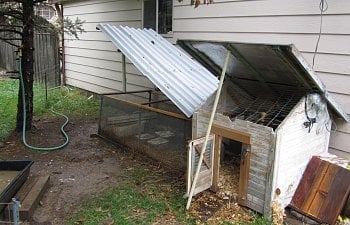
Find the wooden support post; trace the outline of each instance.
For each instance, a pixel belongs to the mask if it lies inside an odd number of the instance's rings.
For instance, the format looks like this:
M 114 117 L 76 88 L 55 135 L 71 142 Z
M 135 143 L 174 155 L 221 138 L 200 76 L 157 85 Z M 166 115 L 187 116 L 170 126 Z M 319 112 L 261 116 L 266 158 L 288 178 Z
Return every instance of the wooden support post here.
M 220 159 L 220 153 L 222 138 L 222 136 L 215 134 L 215 142 L 214 151 L 213 168 L 213 177 L 211 190 L 215 192 L 217 192 L 219 189 L 218 182 L 219 184 L 219 177 Z
M 194 192 L 196 184 L 197 184 L 198 177 L 202 163 L 205 151 L 209 137 L 216 110 L 218 104 L 221 91 L 226 72 L 229 60 L 231 54 L 228 50 L 226 56 L 221 76 L 218 89 L 216 95 L 213 106 L 213 108 L 209 122 L 208 127 L 205 138 L 204 144 L 203 144 L 199 160 L 194 178 L 189 195 L 188 201 L 187 202 L 186 209 L 189 209 Z

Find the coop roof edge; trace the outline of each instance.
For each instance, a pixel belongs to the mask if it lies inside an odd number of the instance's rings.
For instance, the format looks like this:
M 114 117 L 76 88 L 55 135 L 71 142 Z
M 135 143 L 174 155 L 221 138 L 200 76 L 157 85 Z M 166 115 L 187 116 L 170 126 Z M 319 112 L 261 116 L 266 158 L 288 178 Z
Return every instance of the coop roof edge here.
M 304 58 L 298 50 L 295 45 L 291 44 L 290 47 L 291 52 L 305 69 L 307 73 L 310 77 L 315 83 L 323 94 L 324 97 L 327 101 L 328 105 L 342 118 L 347 122 L 350 122 L 350 118 L 347 113 L 343 110 L 333 97 L 330 95 L 322 81 L 320 80 L 315 72 L 311 66 Z
M 98 24 L 96 29 L 101 30 L 112 42 L 135 66 L 141 73 L 145 76 L 167 96 L 187 117 L 191 117 L 194 111 L 204 104 L 207 99 L 218 89 L 218 79 L 203 66 L 192 59 L 157 33 L 151 29 L 146 29 L 132 28 L 125 26 L 114 26 L 107 24 Z
M 223 46 L 228 49 L 238 50 L 234 47 L 240 46 L 261 47 L 265 47 L 274 51 L 284 60 L 290 61 L 287 63 L 296 71 L 293 74 L 294 78 L 300 83 L 303 83 L 305 88 L 315 91 L 315 89 L 323 95 L 332 111 L 347 122 L 350 122 L 350 117 L 342 108 L 330 94 L 323 83 L 318 77 L 313 69 L 293 44 L 285 45 L 272 44 L 254 43 L 245 43 L 222 41 L 211 41 L 201 40 L 184 39 L 176 41 L 180 46 L 194 58 L 200 62 L 205 64 L 206 59 L 204 62 L 202 57 L 206 53 L 200 52 L 199 54 L 199 50 L 193 47 L 188 47 L 194 43 L 198 43 L 219 44 Z M 215 69 L 210 64 L 206 64 L 209 68 L 208 69 L 214 73 Z

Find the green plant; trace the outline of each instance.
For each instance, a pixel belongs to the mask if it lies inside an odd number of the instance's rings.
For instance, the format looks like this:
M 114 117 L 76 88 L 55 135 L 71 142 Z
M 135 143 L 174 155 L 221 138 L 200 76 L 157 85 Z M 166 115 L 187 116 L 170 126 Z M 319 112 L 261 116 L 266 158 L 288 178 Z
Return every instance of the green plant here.
M 0 141 L 3 141 L 9 134 L 14 128 L 15 126 L 17 107 L 18 82 L 15 80 L 0 80 L 0 135 Z
M 248 223 L 244 223 L 241 225 L 273 225 L 271 221 L 267 220 L 267 219 L 260 215 L 255 215 L 254 220 Z
M 77 89 L 69 88 L 69 92 L 65 87 L 60 87 L 48 90 L 48 101 L 46 102 L 45 88 L 43 84 L 37 83 L 34 86 L 34 118 L 43 117 L 55 117 L 50 110 L 51 106 L 57 111 L 61 112 L 69 117 L 81 117 L 96 118 L 98 110 L 98 101 L 93 98 L 88 98 L 85 93 Z M 17 107 L 18 89 L 18 80 L 0 80 L 0 122 L 0 141 L 4 141 L 15 128 Z

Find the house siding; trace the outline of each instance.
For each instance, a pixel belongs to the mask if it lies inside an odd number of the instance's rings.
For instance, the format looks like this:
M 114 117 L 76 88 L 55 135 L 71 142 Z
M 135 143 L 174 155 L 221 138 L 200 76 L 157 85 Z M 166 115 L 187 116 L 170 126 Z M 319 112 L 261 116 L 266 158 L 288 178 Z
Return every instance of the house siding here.
M 174 9 L 173 42 L 179 39 L 186 40 L 208 40 L 253 43 L 280 44 L 294 44 L 308 62 L 312 64 L 315 49 L 320 28 L 320 16 L 319 1 L 311 0 L 282 1 L 278 0 L 215 0 L 213 4 L 201 5 L 197 8 L 190 5 L 190 0 L 180 2 L 174 0 Z M 314 69 L 327 88 L 330 93 L 347 113 L 350 115 L 350 0 L 328 0 L 328 10 L 323 15 L 322 34 L 320 38 L 318 49 L 315 59 Z M 339 120 L 336 124 L 336 132 L 331 132 L 330 151 L 338 155 L 350 158 L 350 142 L 346 140 L 350 139 L 350 125 Z
M 103 93 L 119 91 L 123 89 L 122 80 L 122 56 L 104 34 L 96 29 L 97 23 L 107 23 L 117 25 L 123 25 L 133 27 L 141 27 L 141 12 L 142 2 L 138 0 L 114 0 L 112 1 L 73 1 L 65 3 L 64 8 L 64 16 L 74 20 L 78 18 L 85 21 L 83 25 L 85 32 L 80 35 L 78 40 L 71 36 L 66 35 L 65 42 L 65 61 L 66 83 L 83 89 L 98 93 Z M 139 72 L 133 64 L 126 60 L 127 84 L 127 91 L 143 90 L 153 86 L 151 82 Z
M 310 64 L 312 64 L 320 27 L 320 16 L 319 1 L 311 0 L 296 0 L 292 1 L 270 0 L 215 0 L 213 4 L 201 5 L 197 8 L 190 5 L 190 0 L 174 1 L 173 22 L 173 32 L 172 37 L 166 36 L 173 43 L 180 39 L 227 41 L 236 42 L 276 44 L 294 44 Z M 74 19 L 78 17 L 87 21 L 84 25 L 86 32 L 81 35 L 79 40 L 66 40 L 66 66 L 67 83 L 90 91 L 102 93 L 108 91 L 121 90 L 122 85 L 121 68 L 121 56 L 101 32 L 95 30 L 96 25 L 101 22 L 136 27 L 142 27 L 142 0 L 106 1 L 69 1 L 64 4 L 64 15 Z M 323 15 L 323 24 L 317 53 L 315 59 L 314 69 L 325 84 L 328 90 L 346 112 L 350 115 L 350 4 L 350 0 L 328 0 L 328 9 Z M 331 134 L 330 148 L 331 152 L 349 158 L 350 154 L 350 125 L 340 121 L 336 125 L 336 131 Z M 132 64 L 128 63 L 127 86 L 129 91 L 143 89 L 153 86 L 146 78 L 142 76 Z

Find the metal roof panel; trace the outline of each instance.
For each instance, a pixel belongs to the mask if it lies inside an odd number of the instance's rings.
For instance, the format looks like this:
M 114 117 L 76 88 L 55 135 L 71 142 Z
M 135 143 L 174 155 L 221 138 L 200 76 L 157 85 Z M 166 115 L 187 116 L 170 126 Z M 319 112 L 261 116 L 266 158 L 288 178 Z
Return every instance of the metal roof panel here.
M 144 75 L 168 97 L 187 117 L 192 116 L 193 112 L 198 108 L 217 90 L 218 84 L 218 79 L 203 66 L 186 55 L 156 32 L 151 29 L 138 29 L 121 26 L 114 26 L 107 24 L 98 24 L 96 29 L 100 29 L 114 44 L 140 71 Z

